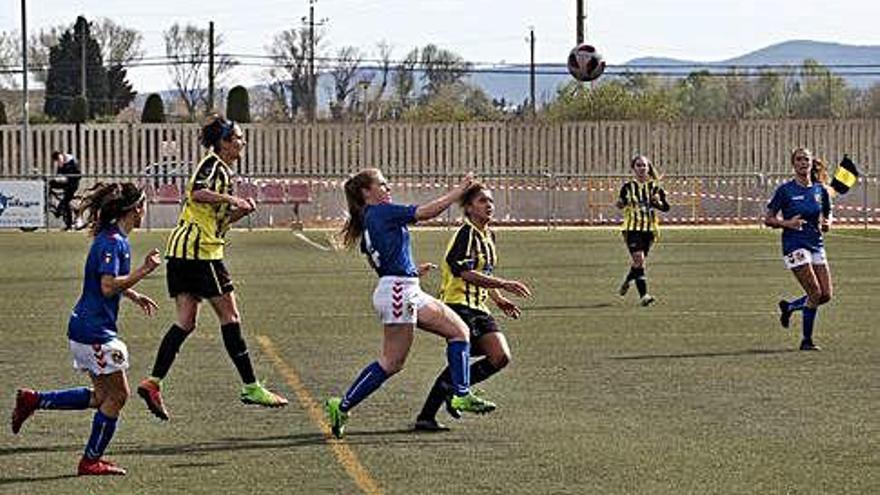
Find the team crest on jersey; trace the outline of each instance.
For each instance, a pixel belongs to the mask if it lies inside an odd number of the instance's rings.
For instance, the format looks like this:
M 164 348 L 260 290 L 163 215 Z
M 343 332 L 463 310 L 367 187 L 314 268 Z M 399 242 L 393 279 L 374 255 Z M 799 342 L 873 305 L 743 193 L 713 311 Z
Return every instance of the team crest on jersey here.
M 817 192 L 814 194 L 814 198 L 817 203 L 821 203 L 822 201 L 822 197 L 821 193 Z
M 112 261 L 112 253 L 108 252 L 107 251 L 104 255 L 104 263 L 106 264 L 110 264 Z
M 114 350 L 111 354 L 111 358 L 113 362 L 117 365 L 121 365 L 124 364 L 125 360 L 124 354 L 120 351 L 118 350 Z

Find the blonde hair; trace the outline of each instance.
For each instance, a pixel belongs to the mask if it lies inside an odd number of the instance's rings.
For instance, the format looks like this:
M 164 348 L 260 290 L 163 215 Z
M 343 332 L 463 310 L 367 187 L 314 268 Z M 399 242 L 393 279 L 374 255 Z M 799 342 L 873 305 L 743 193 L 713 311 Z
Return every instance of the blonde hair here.
M 827 164 L 820 158 L 817 157 L 812 159 L 811 180 L 814 182 L 819 183 L 826 185 L 830 183 Z
M 634 169 L 636 163 L 639 159 L 643 159 L 647 163 L 648 167 L 648 175 L 652 180 L 659 181 L 661 178 L 661 176 L 655 167 L 652 161 L 645 155 L 637 154 L 631 159 L 630 164 L 630 168 Z
M 369 188 L 378 178 L 381 173 L 379 169 L 373 168 L 362 170 L 348 179 L 344 184 L 344 189 L 349 216 L 339 233 L 342 238 L 343 245 L 347 248 L 351 248 L 358 244 L 363 234 L 364 222 L 363 218 L 365 206 L 366 206 L 363 194 L 363 190 Z
M 811 150 L 805 147 L 795 147 L 791 152 L 790 159 L 790 163 L 793 165 L 796 157 L 798 153 L 802 153 L 806 155 L 812 159 L 813 158 L 813 154 Z

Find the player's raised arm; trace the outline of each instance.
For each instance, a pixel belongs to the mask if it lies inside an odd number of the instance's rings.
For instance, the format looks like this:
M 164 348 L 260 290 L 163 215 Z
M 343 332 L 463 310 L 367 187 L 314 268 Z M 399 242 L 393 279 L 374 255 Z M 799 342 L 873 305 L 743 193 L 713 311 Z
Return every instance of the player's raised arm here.
M 422 221 L 437 217 L 453 204 L 459 201 L 464 193 L 474 180 L 473 173 L 468 173 L 457 186 L 441 196 L 433 200 L 419 206 L 416 210 L 415 217 L 417 221 Z

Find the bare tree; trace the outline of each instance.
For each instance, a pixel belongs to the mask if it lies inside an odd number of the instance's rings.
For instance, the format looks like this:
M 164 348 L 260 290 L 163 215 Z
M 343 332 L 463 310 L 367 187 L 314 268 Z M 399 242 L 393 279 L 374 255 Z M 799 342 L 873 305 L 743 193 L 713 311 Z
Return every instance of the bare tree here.
M 375 101 L 379 101 L 383 98 L 389 82 L 390 81 L 392 65 L 391 60 L 393 53 L 393 47 L 384 40 L 378 43 L 377 46 L 379 62 L 379 82 L 374 95 Z
M 209 80 L 208 68 L 210 43 L 208 30 L 191 25 L 181 26 L 176 23 L 163 33 L 165 41 L 166 54 L 171 61 L 168 69 L 171 74 L 179 96 L 185 105 L 190 119 L 195 119 L 200 104 L 207 111 L 207 88 Z M 218 81 L 234 67 L 235 63 L 228 55 L 215 55 L 215 81 Z M 224 40 L 222 36 L 217 34 L 214 42 L 215 52 L 222 46 Z
M 28 45 L 28 63 L 31 70 L 31 74 L 34 79 L 39 82 L 45 84 L 48 75 L 49 57 L 51 48 L 57 45 L 63 33 L 73 27 L 73 23 L 68 23 L 47 28 L 31 34 L 30 33 Z M 17 40 L 16 52 L 20 61 L 21 53 L 21 48 L 20 35 L 16 35 Z
M 336 56 L 336 62 L 328 72 L 332 79 L 333 83 L 333 94 L 334 100 L 330 107 L 333 120 L 340 120 L 351 95 L 357 88 L 359 68 L 363 60 L 363 56 L 358 48 L 351 46 L 347 46 L 339 49 Z
M 294 28 L 277 33 L 274 37 L 272 44 L 266 47 L 267 53 L 272 57 L 273 65 L 267 72 L 269 89 L 275 102 L 275 106 L 286 119 L 292 121 L 296 118 L 301 109 L 308 109 L 310 92 L 308 68 L 308 58 L 310 46 L 309 31 L 305 28 L 298 29 Z M 318 50 L 323 34 L 316 31 L 315 36 L 316 53 Z
M 424 71 L 424 77 L 427 93 L 434 93 L 444 86 L 461 82 L 473 65 L 466 61 L 458 54 L 449 50 L 443 49 L 429 43 L 421 51 L 421 65 Z
M 107 65 L 125 65 L 143 56 L 145 52 L 142 48 L 143 36 L 139 31 L 120 25 L 108 18 L 101 18 L 92 22 L 91 32 L 101 48 L 102 58 Z
M 20 48 L 16 45 L 20 45 L 20 38 L 16 33 L 0 32 L 0 65 L 4 69 L 0 71 L 0 89 L 13 88 L 17 88 L 17 76 L 10 70 L 21 64 L 20 52 Z
M 400 108 L 400 110 L 404 110 L 410 106 L 412 102 L 412 97 L 416 82 L 414 74 L 415 67 L 419 62 L 419 49 L 414 47 L 394 68 L 392 75 L 392 79 L 394 86 L 396 103 Z

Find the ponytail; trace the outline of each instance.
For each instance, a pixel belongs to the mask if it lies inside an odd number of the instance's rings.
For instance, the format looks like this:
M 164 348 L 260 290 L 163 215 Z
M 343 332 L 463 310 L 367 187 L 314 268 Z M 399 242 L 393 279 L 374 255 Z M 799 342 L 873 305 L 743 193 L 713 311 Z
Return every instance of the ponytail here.
M 638 154 L 633 156 L 630 163 L 630 168 L 633 169 L 636 163 L 639 159 L 643 159 L 648 165 L 648 170 L 647 174 L 651 179 L 655 181 L 659 181 L 662 177 L 657 170 L 654 165 L 652 161 L 645 155 Z
M 364 224 L 364 210 L 366 205 L 363 195 L 363 190 L 369 188 L 372 183 L 376 180 L 379 174 L 379 169 L 364 169 L 349 178 L 344 185 L 344 189 L 349 215 L 340 232 L 342 238 L 343 246 L 350 249 L 359 243 L 363 234 Z
M 79 203 L 76 210 L 78 215 L 84 219 L 85 225 L 89 230 L 90 235 L 95 236 L 101 231 L 115 224 L 130 211 L 140 205 L 145 199 L 145 192 L 132 183 L 97 183 L 86 191 L 84 195 L 79 198 Z

